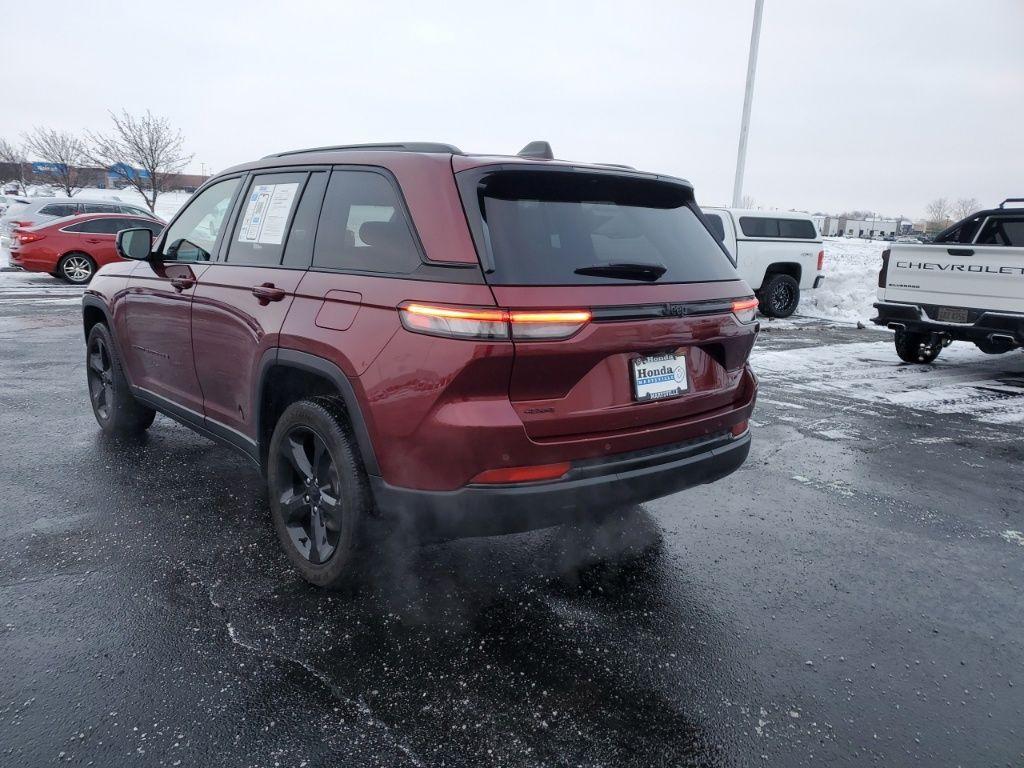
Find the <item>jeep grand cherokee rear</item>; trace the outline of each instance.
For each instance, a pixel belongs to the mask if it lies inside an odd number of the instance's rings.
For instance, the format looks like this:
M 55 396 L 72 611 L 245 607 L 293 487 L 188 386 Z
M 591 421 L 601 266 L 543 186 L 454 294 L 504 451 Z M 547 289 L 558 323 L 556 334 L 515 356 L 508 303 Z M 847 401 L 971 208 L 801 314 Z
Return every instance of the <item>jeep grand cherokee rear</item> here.
M 427 537 L 447 537 L 520 531 L 591 516 L 719 478 L 740 467 L 750 448 L 749 423 L 757 384 L 746 363 L 756 334 L 755 299 L 702 219 L 687 182 L 608 166 L 581 166 L 541 157 L 470 157 L 445 144 L 330 147 L 275 155 L 225 171 L 202 187 L 155 241 L 146 228 L 118 234 L 119 254 L 133 260 L 99 270 L 83 299 L 90 393 L 96 419 L 107 433 L 146 430 L 157 410 L 243 453 L 265 473 L 275 529 L 293 564 L 312 583 L 331 587 L 351 578 L 372 518 L 402 519 Z

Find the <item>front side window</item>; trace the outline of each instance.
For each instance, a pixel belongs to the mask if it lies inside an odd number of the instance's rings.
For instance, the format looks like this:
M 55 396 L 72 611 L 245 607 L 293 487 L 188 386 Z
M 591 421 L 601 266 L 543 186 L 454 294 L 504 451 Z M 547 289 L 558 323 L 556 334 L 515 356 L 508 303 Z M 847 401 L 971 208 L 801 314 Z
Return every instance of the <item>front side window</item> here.
M 484 175 L 473 188 L 462 184 L 463 201 L 478 236 L 478 248 L 489 253 L 487 282 L 502 285 L 558 285 L 701 282 L 739 279 L 733 266 L 720 245 L 696 215 L 690 187 L 646 178 L 577 172 L 499 171 Z
M 165 260 L 186 261 L 210 261 L 240 179 L 230 178 L 216 183 L 205 189 L 189 202 L 184 210 L 170 226 L 164 239 L 161 252 Z
M 305 172 L 293 173 L 254 174 L 249 185 L 229 245 L 226 259 L 228 263 L 248 265 L 272 266 L 281 264 L 286 234 L 307 176 Z
M 420 254 L 404 209 L 393 186 L 385 176 L 376 171 L 333 171 L 329 182 L 318 225 L 313 262 L 314 267 L 398 274 L 409 274 L 421 264 Z

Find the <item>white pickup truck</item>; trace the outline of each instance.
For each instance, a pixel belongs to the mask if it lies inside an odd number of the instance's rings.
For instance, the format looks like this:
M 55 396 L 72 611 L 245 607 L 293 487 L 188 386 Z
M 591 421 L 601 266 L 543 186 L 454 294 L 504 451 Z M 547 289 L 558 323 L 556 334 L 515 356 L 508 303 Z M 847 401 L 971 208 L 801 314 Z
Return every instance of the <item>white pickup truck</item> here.
M 779 318 L 789 317 L 797 309 L 801 291 L 818 287 L 825 278 L 822 274 L 824 254 L 821 239 L 814 221 L 805 214 L 771 211 L 746 210 L 725 208 L 702 208 L 703 213 L 712 231 L 724 245 L 733 259 L 742 278 L 753 288 L 760 303 L 759 310 L 765 316 Z
M 1014 198 L 1004 201 L 998 208 L 978 212 L 941 232 L 931 244 L 895 244 L 881 255 L 883 261 L 878 281 L 878 315 L 872 322 L 894 330 L 897 355 L 906 362 L 931 363 L 945 346 L 956 340 L 974 342 L 984 353 L 999 354 L 1020 348 L 1024 343 L 1024 208 L 1006 207 L 1024 200 Z

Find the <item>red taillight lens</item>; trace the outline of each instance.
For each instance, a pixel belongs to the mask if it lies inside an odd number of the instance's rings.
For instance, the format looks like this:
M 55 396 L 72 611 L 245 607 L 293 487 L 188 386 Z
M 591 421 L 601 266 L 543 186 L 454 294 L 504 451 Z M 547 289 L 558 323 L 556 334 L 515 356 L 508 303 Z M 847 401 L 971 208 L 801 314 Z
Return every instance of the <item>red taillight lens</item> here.
M 884 249 L 881 255 L 882 261 L 882 266 L 879 272 L 878 281 L 878 288 L 886 288 L 888 266 L 891 252 L 890 249 Z
M 748 422 L 749 421 L 745 420 L 732 426 L 730 431 L 733 437 L 737 437 L 741 435 L 748 430 Z
M 559 479 L 569 472 L 572 463 L 566 462 L 551 464 L 485 470 L 471 480 L 471 484 L 507 484 L 545 481 Z
M 517 339 L 522 340 L 547 340 L 567 338 L 581 329 L 591 318 L 591 312 L 583 310 L 520 311 L 481 307 L 463 307 L 432 305 L 411 302 L 399 306 L 401 322 L 406 329 L 416 332 L 457 338 L 499 340 Z
M 737 320 L 743 323 L 750 323 L 755 319 L 756 311 L 759 303 L 756 298 L 749 298 L 732 301 L 732 311 Z
M 825 255 L 823 250 L 821 250 L 818 255 L 817 264 L 817 271 L 820 272 L 823 270 L 824 257 Z
M 34 242 L 42 239 L 46 236 L 40 234 L 27 232 L 15 231 L 14 236 L 17 240 L 19 244 L 24 244 Z

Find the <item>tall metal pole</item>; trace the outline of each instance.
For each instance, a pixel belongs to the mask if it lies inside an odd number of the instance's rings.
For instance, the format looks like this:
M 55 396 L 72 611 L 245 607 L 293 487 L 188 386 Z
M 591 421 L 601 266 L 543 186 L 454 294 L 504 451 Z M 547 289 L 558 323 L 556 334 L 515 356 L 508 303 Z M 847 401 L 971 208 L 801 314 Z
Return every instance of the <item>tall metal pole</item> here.
M 749 53 L 745 93 L 742 116 L 733 195 L 732 206 L 739 208 L 741 204 L 749 125 L 757 60 L 763 8 L 763 0 L 755 0 L 754 14 Z

